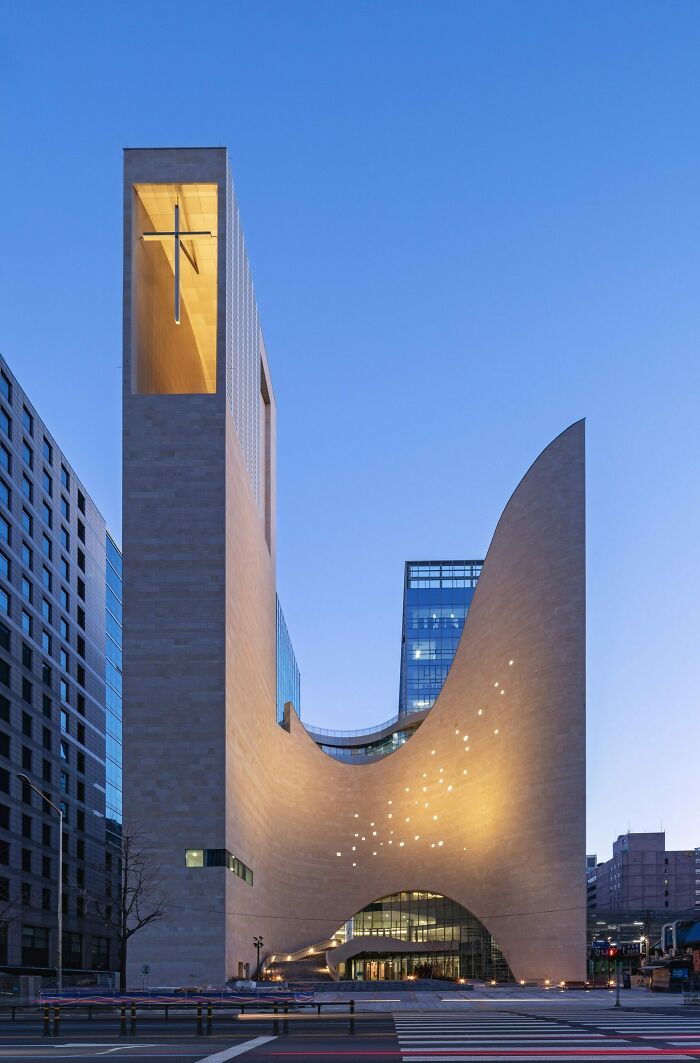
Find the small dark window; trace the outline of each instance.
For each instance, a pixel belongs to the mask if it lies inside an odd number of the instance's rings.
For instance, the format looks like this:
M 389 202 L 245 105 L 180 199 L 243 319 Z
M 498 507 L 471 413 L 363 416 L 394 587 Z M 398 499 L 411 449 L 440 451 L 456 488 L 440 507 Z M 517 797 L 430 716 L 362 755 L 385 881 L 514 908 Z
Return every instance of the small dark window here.
M 32 852 L 30 849 L 22 848 L 21 853 L 21 870 L 24 872 L 31 873 L 32 869 Z

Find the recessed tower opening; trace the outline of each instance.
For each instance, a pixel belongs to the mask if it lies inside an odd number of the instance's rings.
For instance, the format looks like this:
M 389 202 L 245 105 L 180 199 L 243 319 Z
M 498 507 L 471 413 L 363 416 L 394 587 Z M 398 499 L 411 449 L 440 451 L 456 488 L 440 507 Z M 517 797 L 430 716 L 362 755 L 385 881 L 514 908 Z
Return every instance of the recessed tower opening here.
M 217 288 L 217 184 L 138 184 L 133 186 L 134 205 L 132 239 L 132 391 L 138 394 L 213 394 L 216 390 Z

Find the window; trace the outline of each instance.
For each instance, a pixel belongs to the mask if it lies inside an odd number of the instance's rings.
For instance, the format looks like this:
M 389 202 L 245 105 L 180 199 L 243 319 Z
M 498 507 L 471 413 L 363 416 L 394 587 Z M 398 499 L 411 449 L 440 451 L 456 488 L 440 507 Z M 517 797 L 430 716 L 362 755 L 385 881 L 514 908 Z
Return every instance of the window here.
M 0 444 L 0 467 L 6 471 L 9 475 L 11 472 L 11 457 L 10 452 L 4 444 Z
M 79 569 L 83 572 L 85 572 L 85 556 L 84 552 L 80 549 L 78 549 L 77 554 L 77 561 Z M 81 594 L 79 593 L 82 598 L 85 598 L 84 585 L 83 583 L 83 593 Z M 80 588 L 80 582 L 79 585 Z
M 52 446 L 48 439 L 44 435 L 43 440 L 43 456 L 49 465 L 52 465 L 52 461 L 53 455 Z
M 10 684 L 10 667 L 8 663 L 0 658 L 0 682 L 9 688 Z
M 77 590 L 78 596 L 81 600 L 85 601 L 85 585 L 84 581 L 80 578 L 78 578 L 77 583 Z
M 4 504 L 7 509 L 11 509 L 11 493 L 9 488 L 5 482 L 0 479 L 0 501 Z
M 60 595 L 60 602 L 63 609 L 69 612 L 70 606 L 70 599 L 67 589 L 61 586 Z
M 43 748 L 50 752 L 52 744 L 51 740 L 52 736 L 50 729 L 44 726 L 42 730 L 42 736 Z
M 78 489 L 78 507 L 80 512 L 85 516 L 85 497 L 82 492 Z
M 78 722 L 77 727 L 77 738 L 79 743 L 85 746 L 85 724 Z
M 51 653 L 51 634 L 44 629 L 42 631 L 42 651 L 48 655 L 52 654 Z
M 64 640 L 69 641 L 69 626 L 65 618 L 61 616 L 60 621 L 60 630 L 61 636 Z
M 10 778 L 9 771 L 2 769 L 0 772 L 0 789 L 5 793 L 10 794 Z
M 85 812 L 82 810 L 78 810 L 76 817 L 76 826 L 77 830 L 81 831 L 85 831 Z
M 32 771 L 32 751 L 29 747 L 23 746 L 22 749 L 22 766 L 24 770 Z
M 66 771 L 61 771 L 60 776 L 60 788 L 62 792 L 67 794 L 69 791 L 69 777 Z
M 22 835 L 23 837 L 31 840 L 32 836 L 32 817 L 26 814 L 22 814 Z
M 0 550 L 0 574 L 4 577 L 9 580 L 10 576 L 10 563 L 8 557 Z
M 43 713 L 46 717 L 51 718 L 52 712 L 52 705 L 51 700 L 48 696 L 44 694 L 42 699 Z
M 64 465 L 61 465 L 61 482 L 64 487 L 68 490 L 70 489 L 70 475 Z
M 80 540 L 84 545 L 85 541 L 85 526 L 79 519 L 78 524 L 78 536 Z
M 61 647 L 59 657 L 60 662 L 60 666 L 63 671 L 68 672 L 69 670 L 69 659 L 65 649 Z
M 44 501 L 42 504 L 42 518 L 49 528 L 53 527 L 52 526 L 52 511 L 49 505 Z
M 42 780 L 50 784 L 52 780 L 52 765 L 50 760 L 43 758 L 42 763 Z
M 85 775 L 85 754 L 78 750 L 76 757 L 76 763 L 78 772 Z M 79 790 L 78 793 L 79 799 L 84 800 L 84 783 L 78 783 Z M 81 799 L 80 795 L 80 788 L 83 787 L 83 795 Z
M 22 848 L 21 853 L 21 870 L 27 873 L 31 873 L 32 869 L 32 852 L 30 849 Z
M 65 709 L 61 708 L 60 711 L 60 726 L 62 733 L 69 734 L 69 716 Z
M 0 394 L 9 402 L 11 402 L 11 385 L 9 379 L 3 371 L 0 371 Z
M 6 758 L 6 759 L 10 759 L 10 737 L 6 734 L 4 732 L 0 732 L 0 755 Z
M 31 503 L 33 499 L 33 485 L 31 481 L 26 474 L 23 474 L 22 481 L 22 492 L 25 498 Z
M 0 428 L 9 438 L 11 435 L 11 421 L 7 413 L 4 408 L 0 407 Z
M 33 690 L 32 683 L 27 679 L 23 677 L 22 680 L 22 696 L 23 700 L 29 704 L 33 703 L 32 702 L 32 694 Z
M 0 536 L 5 542 L 10 543 L 10 527 L 8 521 L 4 517 L 0 516 Z
M 26 465 L 31 469 L 33 468 L 33 453 L 30 447 L 24 440 L 22 446 L 22 451 L 23 459 Z
M 70 548 L 70 536 L 68 531 L 65 526 L 61 525 L 60 534 L 60 539 L 61 545 L 64 549 L 69 550 Z
M 22 514 L 22 525 L 23 529 L 29 536 L 33 536 L 33 519 L 31 514 L 25 509 L 23 509 Z
M 42 682 L 50 687 L 52 679 L 52 672 L 51 668 L 48 663 L 44 661 L 42 664 Z
M 42 615 L 45 621 L 50 624 L 52 616 L 52 609 L 51 604 L 46 598 L 42 598 Z
M 46 888 L 42 888 L 42 909 L 47 911 L 52 908 L 51 897 L 51 890 Z
M 85 802 L 85 784 L 82 780 L 77 780 L 76 793 L 78 801 Z
M 8 651 L 10 650 L 10 631 L 8 627 L 4 624 L 0 623 L 0 646 L 4 649 Z
M 21 615 L 21 625 L 24 633 L 31 637 L 32 631 L 32 619 L 31 615 L 27 610 L 23 609 Z
M 23 406 L 22 415 L 22 422 L 24 430 L 31 436 L 33 435 L 33 416 L 26 406 Z
M 49 879 L 51 878 L 51 858 L 47 856 L 42 856 L 42 877 Z
M 5 805 L 0 805 L 0 828 L 7 830 L 10 830 L 10 807 Z M 0 899 L 2 899 L 2 891 L 0 888 Z
M 23 906 L 31 907 L 31 884 L 22 882 L 21 887 L 21 902 Z
M 49 963 L 49 930 L 45 927 L 33 927 L 22 924 L 22 964 L 29 967 L 47 967 Z
M 61 701 L 65 704 L 69 704 L 69 692 L 68 685 L 65 680 L 61 679 L 60 682 L 60 693 Z
M 30 646 L 23 642 L 22 645 L 22 663 L 25 668 L 31 670 L 32 666 L 32 650 Z
M 32 738 L 32 719 L 31 715 L 23 711 L 22 714 L 22 732 L 25 737 Z
M 61 739 L 60 744 L 60 759 L 66 762 L 69 760 L 69 748 L 68 744 L 65 740 Z
M 31 582 L 27 578 L 23 576 L 21 582 L 21 590 L 23 598 L 29 602 L 33 601 L 32 600 L 32 586 Z
M 50 560 L 52 556 L 52 544 L 50 538 L 43 532 L 42 541 L 42 547 L 44 555 Z
M 61 514 L 66 520 L 70 520 L 70 506 L 68 501 L 65 496 L 61 496 Z
M 33 552 L 28 543 L 24 542 L 22 544 L 22 559 L 23 563 L 28 569 L 32 570 L 33 566 Z
M 70 578 L 70 568 L 68 560 L 62 555 L 60 562 L 60 570 L 62 575 L 64 579 L 69 580 Z M 62 596 L 62 604 L 64 604 L 64 608 L 68 608 L 68 605 L 63 602 L 63 594 Z M 66 602 L 68 598 L 67 592 L 64 592 L 66 597 Z
M 2 840 L 4 841 L 0 841 L 0 864 L 7 865 L 9 864 L 9 859 L 10 851 L 9 842 Z
M 42 826 L 42 845 L 46 848 L 51 848 L 52 844 L 52 832 L 51 825 L 44 823 Z
M 0 718 L 6 722 L 10 723 L 10 703 L 8 699 L 4 696 L 0 696 Z
M 42 566 L 42 582 L 44 587 L 51 593 L 52 587 L 52 575 L 50 571 L 46 566 Z
M 84 609 L 80 606 L 78 606 L 77 613 L 77 621 L 79 626 L 84 630 L 85 628 L 85 613 Z
M 44 468 L 42 478 L 42 483 L 44 491 L 50 496 L 52 496 L 52 479 L 48 473 Z

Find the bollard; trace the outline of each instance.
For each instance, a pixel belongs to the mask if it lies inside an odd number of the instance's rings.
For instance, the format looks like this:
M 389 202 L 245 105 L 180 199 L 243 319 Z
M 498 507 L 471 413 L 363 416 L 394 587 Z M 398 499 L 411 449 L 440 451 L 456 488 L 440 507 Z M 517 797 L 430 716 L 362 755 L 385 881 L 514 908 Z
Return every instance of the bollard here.
M 279 1010 L 278 1005 L 274 1005 L 273 1011 L 275 1017 L 273 1021 L 273 1031 L 272 1031 L 274 1035 L 279 1035 L 279 1023 L 278 1016 Z
M 352 998 L 349 1003 L 350 1020 L 349 1021 L 349 1033 L 355 1035 L 355 1021 L 354 1017 L 355 1009 L 355 1002 Z
M 126 1036 L 126 1007 L 122 1004 L 120 1007 L 120 1025 L 119 1036 L 122 1037 Z
M 136 1008 L 134 1004 L 132 1004 L 130 1014 L 130 1035 L 135 1037 L 136 1031 Z
M 54 1009 L 53 1032 L 53 1036 L 58 1036 L 60 1032 L 60 1009 L 57 1005 Z
M 288 1004 L 285 1002 L 284 1007 L 283 1034 L 288 1036 L 289 1031 L 288 1020 L 287 1015 L 288 1017 Z
M 42 1036 L 46 1037 L 50 1036 L 49 1005 L 45 1005 L 43 1009 L 44 1016 L 43 1021 L 43 1031 Z
M 201 1004 L 197 1004 L 197 1025 L 196 1032 L 198 1036 L 203 1036 L 202 1012 L 202 1008 Z
M 213 1010 L 210 1002 L 207 1007 L 207 1024 L 206 1033 L 209 1037 L 212 1033 Z

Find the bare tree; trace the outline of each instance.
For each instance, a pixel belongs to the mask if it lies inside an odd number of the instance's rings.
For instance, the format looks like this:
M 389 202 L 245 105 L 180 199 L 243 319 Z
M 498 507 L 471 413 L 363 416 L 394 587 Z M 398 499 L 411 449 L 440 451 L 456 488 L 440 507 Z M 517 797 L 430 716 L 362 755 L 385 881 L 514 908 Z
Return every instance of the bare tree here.
M 94 909 L 116 938 L 119 952 L 119 990 L 123 993 L 127 989 L 126 979 L 128 942 L 135 933 L 168 914 L 169 906 L 161 887 L 161 875 L 145 837 L 124 824 L 119 849 L 119 887 L 116 903 L 110 904 L 106 899 L 93 897 L 92 901 Z
M 4 887 L 0 889 L 0 952 L 4 957 L 3 963 L 7 958 L 5 952 L 7 945 L 7 939 L 8 929 L 11 923 L 29 910 L 30 906 L 18 895 L 10 900 L 9 890 Z

